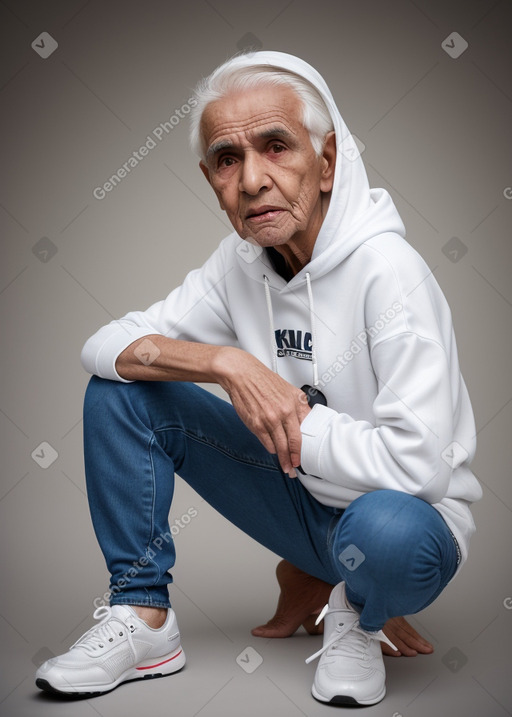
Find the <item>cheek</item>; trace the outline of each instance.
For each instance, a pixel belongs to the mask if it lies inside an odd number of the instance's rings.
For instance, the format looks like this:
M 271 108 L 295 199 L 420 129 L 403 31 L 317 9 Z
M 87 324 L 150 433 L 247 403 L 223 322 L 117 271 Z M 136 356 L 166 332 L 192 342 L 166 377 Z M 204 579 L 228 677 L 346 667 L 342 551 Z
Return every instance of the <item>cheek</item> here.
M 285 173 L 280 177 L 276 177 L 278 186 L 285 197 L 299 212 L 308 212 L 311 206 L 315 204 L 320 192 L 319 177 L 313 160 L 307 169 L 303 167 L 292 173 Z
M 315 184 L 305 178 L 298 188 L 295 200 L 293 203 L 296 213 L 303 217 L 309 217 L 314 206 L 319 196 L 319 191 Z
M 231 182 L 217 181 L 214 184 L 212 181 L 212 186 L 221 208 L 229 214 L 231 214 L 236 210 L 238 203 L 238 191 L 234 190 Z

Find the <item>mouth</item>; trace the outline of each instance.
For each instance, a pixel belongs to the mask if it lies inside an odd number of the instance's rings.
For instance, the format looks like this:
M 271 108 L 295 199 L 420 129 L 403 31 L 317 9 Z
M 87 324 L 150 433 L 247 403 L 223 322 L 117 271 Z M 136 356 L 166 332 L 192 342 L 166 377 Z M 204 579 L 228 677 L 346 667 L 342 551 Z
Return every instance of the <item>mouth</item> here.
M 263 206 L 252 209 L 247 213 L 245 217 L 246 221 L 257 222 L 257 223 L 271 220 L 275 218 L 283 212 L 284 210 L 279 207 L 269 206 Z

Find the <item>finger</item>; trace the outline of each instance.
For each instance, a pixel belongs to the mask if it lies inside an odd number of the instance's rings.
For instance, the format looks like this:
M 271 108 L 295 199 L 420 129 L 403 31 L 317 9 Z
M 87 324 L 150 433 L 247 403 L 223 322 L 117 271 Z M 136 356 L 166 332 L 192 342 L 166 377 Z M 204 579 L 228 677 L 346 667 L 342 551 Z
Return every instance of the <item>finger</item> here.
M 253 431 L 267 451 L 272 454 L 276 454 L 278 457 L 279 464 L 284 472 L 290 475 L 290 477 L 296 477 L 296 473 L 294 469 L 288 447 L 288 441 L 283 426 L 279 425 L 271 432 L 262 423 L 258 426 L 252 426 Z
M 288 449 L 292 467 L 295 468 L 301 464 L 301 457 L 302 435 L 300 429 L 300 423 L 297 414 L 292 414 L 287 420 L 284 425 L 287 438 Z
M 270 435 L 266 434 L 265 436 L 260 436 L 259 438 L 261 442 L 268 452 L 272 454 L 277 454 L 277 450 Z M 296 472 L 292 466 L 287 470 L 280 464 L 283 472 L 287 473 L 290 478 L 296 478 L 297 476 Z
M 287 435 L 283 426 L 282 425 L 278 425 L 271 434 L 273 444 L 278 457 L 279 463 L 283 472 L 288 474 L 295 469 L 294 468 L 290 454 Z
M 262 444 L 269 453 L 274 454 L 277 452 L 273 441 L 271 436 L 267 433 L 256 433 L 256 435 Z

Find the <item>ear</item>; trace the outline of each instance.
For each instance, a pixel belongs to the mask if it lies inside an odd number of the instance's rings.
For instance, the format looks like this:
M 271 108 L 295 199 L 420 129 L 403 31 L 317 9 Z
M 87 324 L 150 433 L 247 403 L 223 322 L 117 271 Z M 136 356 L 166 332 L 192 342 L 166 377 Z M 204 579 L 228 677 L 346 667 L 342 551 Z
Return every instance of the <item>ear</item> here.
M 211 186 L 210 175 L 209 170 L 205 163 L 202 160 L 199 162 L 199 166 L 206 179 Z
M 336 136 L 333 130 L 326 135 L 322 155 L 322 169 L 320 185 L 321 192 L 331 192 L 333 184 L 337 150 L 336 147 Z
M 224 207 L 219 195 L 213 186 L 212 183 L 209 170 L 206 164 L 202 160 L 199 162 L 199 166 L 203 174 L 210 185 L 213 188 L 219 202 L 220 209 L 224 211 Z

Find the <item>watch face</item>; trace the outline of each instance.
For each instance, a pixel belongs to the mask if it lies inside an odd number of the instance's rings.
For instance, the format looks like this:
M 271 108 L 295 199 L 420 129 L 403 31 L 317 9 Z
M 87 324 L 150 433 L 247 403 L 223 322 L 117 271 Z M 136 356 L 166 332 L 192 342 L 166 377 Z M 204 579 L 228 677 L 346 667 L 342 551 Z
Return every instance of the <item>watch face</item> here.
M 306 394 L 309 406 L 312 407 L 317 404 L 327 406 L 327 400 L 324 394 L 318 389 L 312 386 L 306 384 L 301 387 L 302 391 Z

